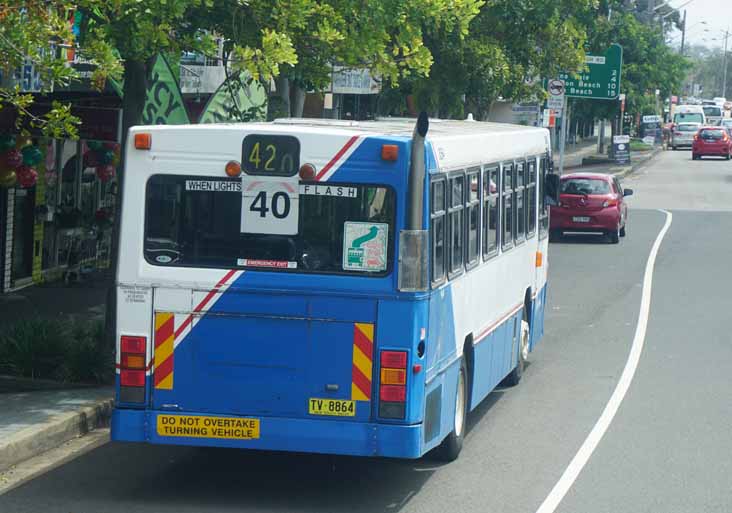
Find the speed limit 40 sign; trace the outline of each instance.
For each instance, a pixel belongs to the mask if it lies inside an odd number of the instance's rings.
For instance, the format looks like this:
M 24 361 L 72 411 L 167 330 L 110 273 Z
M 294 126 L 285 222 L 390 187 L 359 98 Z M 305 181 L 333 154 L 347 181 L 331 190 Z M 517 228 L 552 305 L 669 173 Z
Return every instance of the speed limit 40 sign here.
M 249 180 L 243 180 L 242 191 L 241 232 L 246 233 L 272 234 L 283 235 L 294 235 L 298 233 L 299 208 L 299 198 L 298 181 L 294 179 L 270 180 L 253 178 Z

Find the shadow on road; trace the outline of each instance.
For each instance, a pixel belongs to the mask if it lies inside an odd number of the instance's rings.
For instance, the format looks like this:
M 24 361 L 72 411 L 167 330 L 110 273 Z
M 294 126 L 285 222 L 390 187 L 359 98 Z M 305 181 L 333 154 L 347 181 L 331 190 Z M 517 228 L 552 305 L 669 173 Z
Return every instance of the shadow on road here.
M 52 506 L 43 511 L 172 512 L 274 511 L 321 512 L 399 512 L 444 464 L 429 455 L 419 460 L 399 460 L 269 452 L 109 443 L 37 478 L 0 498 L 0 510 L 20 511 L 39 501 Z M 491 394 L 468 416 L 468 432 L 480 423 L 505 392 L 500 388 Z M 470 448 L 470 436 L 465 448 Z

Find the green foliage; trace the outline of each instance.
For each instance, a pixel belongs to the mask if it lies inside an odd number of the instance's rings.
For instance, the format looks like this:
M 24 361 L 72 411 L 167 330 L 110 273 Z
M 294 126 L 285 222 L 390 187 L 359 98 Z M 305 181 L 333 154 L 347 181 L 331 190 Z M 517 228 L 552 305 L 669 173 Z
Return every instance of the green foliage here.
M 16 322 L 0 333 L 0 373 L 4 373 L 37 379 L 50 379 L 68 382 L 99 383 L 109 383 L 113 377 L 114 371 L 113 350 L 104 344 L 103 322 L 65 321 L 51 319 L 33 319 Z
M 479 119 L 486 117 L 493 101 L 499 97 L 518 101 L 544 97 L 539 78 L 554 75 L 561 69 L 576 70 L 582 65 L 584 57 L 583 47 L 586 39 L 586 30 L 579 18 L 592 10 L 595 4 L 594 0 L 489 0 L 479 11 L 466 28 L 447 25 L 436 28 L 427 34 L 426 45 L 435 60 L 428 77 L 417 77 L 401 87 L 404 94 L 414 94 L 418 108 L 427 110 L 442 117 L 464 117 L 465 107 Z

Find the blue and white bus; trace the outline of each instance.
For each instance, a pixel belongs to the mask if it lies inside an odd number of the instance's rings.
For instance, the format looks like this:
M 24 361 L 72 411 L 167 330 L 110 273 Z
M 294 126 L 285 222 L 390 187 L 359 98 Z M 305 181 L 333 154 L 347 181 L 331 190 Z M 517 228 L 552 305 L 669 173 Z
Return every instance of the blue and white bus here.
M 283 120 L 270 123 L 134 127 L 127 146 L 118 275 L 116 404 L 112 422 L 112 439 L 120 441 L 413 458 L 436 448 L 445 459 L 455 459 L 462 446 L 467 416 L 499 383 L 518 384 L 530 352 L 542 336 L 547 283 L 548 197 L 556 195 L 556 175 L 551 174 L 550 136 L 545 129 L 467 121 L 431 121 L 421 115 L 419 121 L 397 120 L 358 123 L 320 120 Z

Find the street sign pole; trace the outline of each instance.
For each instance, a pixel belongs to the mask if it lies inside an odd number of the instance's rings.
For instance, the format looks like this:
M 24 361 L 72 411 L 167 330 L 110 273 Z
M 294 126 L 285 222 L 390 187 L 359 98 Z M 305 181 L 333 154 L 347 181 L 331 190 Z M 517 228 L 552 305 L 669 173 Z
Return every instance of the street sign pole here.
M 562 124 L 560 134 L 560 142 L 559 140 L 560 148 L 559 175 L 562 176 L 564 168 L 564 158 L 566 138 L 567 128 L 567 124 L 568 116 L 566 116 L 567 108 L 567 98 L 565 95 L 562 109 L 565 114 L 562 118 Z

